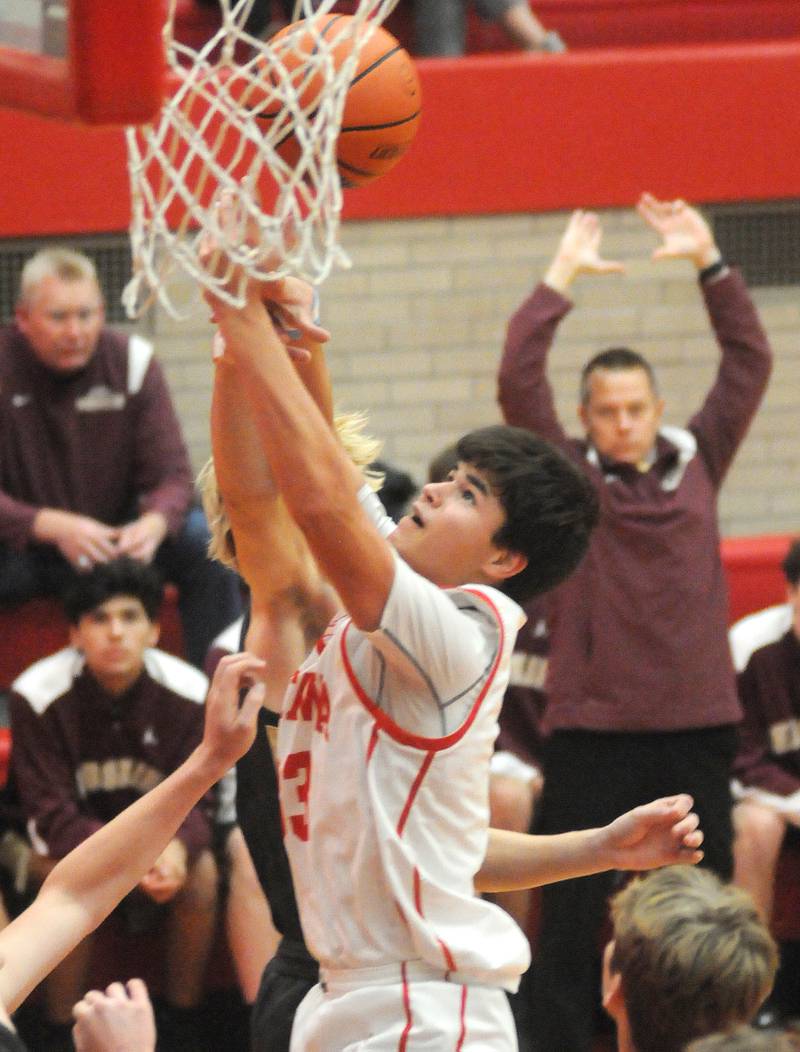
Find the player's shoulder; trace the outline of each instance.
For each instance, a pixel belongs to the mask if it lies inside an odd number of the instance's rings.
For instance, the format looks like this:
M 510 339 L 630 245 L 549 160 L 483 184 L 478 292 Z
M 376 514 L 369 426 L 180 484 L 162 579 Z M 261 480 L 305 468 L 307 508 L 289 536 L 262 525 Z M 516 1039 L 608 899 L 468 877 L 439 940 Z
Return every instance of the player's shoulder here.
M 181 659 L 156 648 L 149 648 L 145 651 L 144 660 L 145 670 L 152 680 L 174 693 L 199 704 L 204 703 L 208 690 L 208 679 L 200 670 Z
M 69 691 L 74 681 L 83 669 L 84 663 L 83 657 L 77 649 L 70 646 L 62 649 L 34 663 L 21 673 L 11 684 L 12 691 L 26 700 L 37 715 L 41 715 L 57 699 Z
M 525 623 L 526 615 L 523 609 L 511 598 L 496 588 L 488 585 L 471 583 L 447 590 L 447 594 L 458 608 L 499 626 L 510 627 L 516 632 Z

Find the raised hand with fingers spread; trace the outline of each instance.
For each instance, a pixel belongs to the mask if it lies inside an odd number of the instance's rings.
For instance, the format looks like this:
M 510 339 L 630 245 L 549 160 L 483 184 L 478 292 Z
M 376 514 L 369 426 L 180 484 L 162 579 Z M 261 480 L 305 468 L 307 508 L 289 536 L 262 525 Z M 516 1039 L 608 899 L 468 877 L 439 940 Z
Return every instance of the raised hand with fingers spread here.
M 662 239 L 662 243 L 654 250 L 652 256 L 653 260 L 686 258 L 691 260 L 700 271 L 721 260 L 721 253 L 715 242 L 713 233 L 708 223 L 699 211 L 682 200 L 662 201 L 645 192 L 641 196 L 637 205 L 637 212 Z
M 615 274 L 624 273 L 625 267 L 621 262 L 604 259 L 599 252 L 602 236 L 602 227 L 597 213 L 576 210 L 571 216 L 551 264 L 544 277 L 544 283 L 557 291 L 564 293 L 578 274 L 582 273 L 601 274 Z

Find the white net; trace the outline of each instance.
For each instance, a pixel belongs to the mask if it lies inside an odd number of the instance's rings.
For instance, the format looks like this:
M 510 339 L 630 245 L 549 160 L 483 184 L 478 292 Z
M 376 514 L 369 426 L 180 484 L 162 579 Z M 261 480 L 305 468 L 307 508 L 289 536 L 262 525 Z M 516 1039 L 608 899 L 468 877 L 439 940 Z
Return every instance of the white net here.
M 129 316 L 135 317 L 156 300 L 174 317 L 187 317 L 200 302 L 201 285 L 235 303 L 238 297 L 225 288 L 230 274 L 209 275 L 198 259 L 203 235 L 209 233 L 232 267 L 266 280 L 292 272 L 318 284 L 335 265 L 350 265 L 338 242 L 342 192 L 336 165 L 336 146 L 346 94 L 362 48 L 397 0 L 356 0 L 343 18 L 332 12 L 337 0 L 296 0 L 295 18 L 305 19 L 305 29 L 281 33 L 265 43 L 244 30 L 254 0 L 220 0 L 220 28 L 197 49 L 178 42 L 173 34 L 177 0 L 170 0 L 164 38 L 171 88 L 158 122 L 126 130 L 132 197 L 131 243 L 134 275 L 122 297 Z M 235 201 L 238 223 L 220 223 L 216 204 L 221 195 Z

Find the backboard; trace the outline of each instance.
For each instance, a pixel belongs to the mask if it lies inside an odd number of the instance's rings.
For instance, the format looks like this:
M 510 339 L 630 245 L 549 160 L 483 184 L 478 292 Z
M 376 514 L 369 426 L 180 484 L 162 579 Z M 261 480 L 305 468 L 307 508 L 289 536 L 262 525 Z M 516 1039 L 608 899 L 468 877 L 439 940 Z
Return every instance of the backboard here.
M 65 120 L 73 120 L 91 124 L 140 124 L 153 118 L 160 108 L 164 90 L 165 68 L 161 33 L 166 13 L 165 0 L 2 0 L 0 7 L 0 105 Z

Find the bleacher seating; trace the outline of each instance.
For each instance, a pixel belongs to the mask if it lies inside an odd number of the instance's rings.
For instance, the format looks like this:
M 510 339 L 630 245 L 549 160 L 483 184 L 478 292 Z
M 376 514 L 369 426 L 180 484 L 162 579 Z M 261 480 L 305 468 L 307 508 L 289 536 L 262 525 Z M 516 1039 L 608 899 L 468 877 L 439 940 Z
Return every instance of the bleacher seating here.
M 780 565 L 792 539 L 787 535 L 764 535 L 759 536 L 727 538 L 722 541 L 721 554 L 729 589 L 729 623 L 747 614 L 785 599 L 785 584 Z M 35 660 L 65 644 L 68 634 L 66 622 L 55 599 L 30 601 L 18 610 L 0 610 L 0 689 L 7 687 L 16 675 Z M 773 928 L 777 937 L 783 939 L 800 939 L 800 849 L 787 848 L 783 853 L 778 872 Z M 173 653 L 182 654 L 182 641 L 174 588 L 168 587 L 163 611 L 161 647 Z M 0 728 L 0 779 L 6 769 L 10 743 L 8 728 Z M 230 976 L 230 966 L 223 949 L 219 947 L 216 975 Z M 535 906 L 532 912 L 531 929 L 535 929 Z M 100 958 L 110 959 L 111 955 L 101 954 Z
M 796 0 L 532 0 L 531 6 L 546 27 L 559 32 L 571 50 L 659 45 L 706 44 L 754 40 L 775 41 L 800 37 L 800 6 Z M 176 11 L 176 37 L 193 47 L 201 44 L 218 26 L 219 20 L 213 6 L 199 4 L 194 0 L 178 0 Z M 514 50 L 514 46 L 500 26 L 481 19 L 470 5 L 467 20 L 467 55 Z M 384 24 L 410 51 L 414 51 L 413 0 L 401 0 Z M 353 0 L 341 0 L 336 9 L 345 12 L 353 8 Z M 273 4 L 274 19 L 281 18 L 280 5 Z

